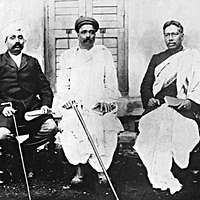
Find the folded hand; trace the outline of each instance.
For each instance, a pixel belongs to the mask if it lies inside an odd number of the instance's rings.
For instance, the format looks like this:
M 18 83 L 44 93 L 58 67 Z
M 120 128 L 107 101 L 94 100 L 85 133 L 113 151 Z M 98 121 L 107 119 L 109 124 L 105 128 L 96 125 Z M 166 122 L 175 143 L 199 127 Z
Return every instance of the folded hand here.
M 113 103 L 99 102 L 93 107 L 93 110 L 97 110 L 102 113 L 106 113 L 111 112 L 115 107 L 116 109 L 116 105 Z
M 68 101 L 61 107 L 67 109 L 71 109 L 72 107 L 72 101 L 70 100 Z
M 12 106 L 8 106 L 4 107 L 4 108 L 2 112 L 5 117 L 9 117 L 13 115 L 16 111 Z
M 191 101 L 188 99 L 185 100 L 179 105 L 177 109 L 182 110 L 180 109 L 190 110 L 192 105 Z
M 150 98 L 148 102 L 148 105 L 149 107 L 158 106 L 160 105 L 160 101 L 158 99 L 154 98 Z
M 43 114 L 47 114 L 51 112 L 51 110 L 48 106 L 44 105 L 45 106 L 42 106 L 40 110 L 41 110 Z

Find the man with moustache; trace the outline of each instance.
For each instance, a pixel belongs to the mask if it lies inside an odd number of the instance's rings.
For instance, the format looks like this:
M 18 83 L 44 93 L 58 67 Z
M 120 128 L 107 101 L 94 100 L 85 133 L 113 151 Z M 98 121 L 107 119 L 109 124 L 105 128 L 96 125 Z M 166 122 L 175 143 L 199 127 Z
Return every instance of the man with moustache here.
M 172 195 L 182 189 L 182 185 L 177 178 L 175 178 L 171 170 L 173 160 L 181 168 L 188 168 L 190 153 L 199 141 L 199 131 L 198 126 L 199 122 L 198 118 L 200 110 L 200 54 L 197 50 L 184 48 L 182 44 L 184 36 L 183 27 L 180 22 L 173 20 L 169 20 L 163 26 L 163 32 L 164 38 L 167 48 L 167 50 L 153 56 L 151 60 L 141 85 L 141 95 L 143 106 L 145 111 L 139 122 L 139 129 L 140 133 L 137 139 L 134 147 L 137 151 L 147 170 L 148 176 L 153 188 L 164 190 L 170 189 L 169 190 Z
M 10 143 L 16 143 L 15 133 L 15 129 L 12 115 L 15 115 L 17 124 L 20 125 L 25 125 L 29 138 L 21 145 L 24 147 L 27 167 L 30 172 L 28 175 L 32 177 L 31 163 L 34 149 L 38 146 L 54 137 L 57 131 L 57 127 L 52 116 L 49 112 L 52 105 L 53 98 L 53 94 L 49 83 L 41 69 L 40 65 L 37 59 L 30 56 L 22 52 L 26 39 L 26 33 L 23 27 L 17 22 L 13 22 L 4 29 L 3 28 L 2 34 L 4 41 L 7 47 L 7 51 L 0 55 L 0 141 L 4 155 L 8 151 L 12 151 L 8 148 Z M 24 116 L 25 112 L 35 110 L 40 109 L 43 115 L 30 121 L 25 121 Z M 11 102 L 12 106 L 8 105 L 7 102 Z M 11 153 L 16 153 L 14 149 Z
M 102 159 L 106 169 L 108 169 L 111 163 L 117 144 L 117 135 L 123 128 L 119 120 L 116 116 L 117 109 L 116 100 L 120 97 L 120 93 L 118 87 L 116 71 L 110 51 L 104 45 L 95 45 L 95 37 L 99 27 L 99 23 L 94 18 L 88 17 L 79 17 L 75 23 L 75 29 L 77 33 L 79 45 L 66 51 L 61 55 L 60 64 L 60 74 L 58 74 L 57 89 L 57 101 L 56 105 L 62 106 L 62 111 L 63 117 L 60 123 L 61 129 L 63 129 L 61 136 L 61 142 L 65 155 L 69 162 L 78 168 L 74 177 L 71 181 L 72 184 L 82 183 L 84 174 L 81 166 L 88 162 L 97 172 L 100 183 L 106 183 L 106 178 L 101 168 L 80 122 L 73 109 L 71 109 L 71 100 L 75 100 L 83 116 L 90 133 Z

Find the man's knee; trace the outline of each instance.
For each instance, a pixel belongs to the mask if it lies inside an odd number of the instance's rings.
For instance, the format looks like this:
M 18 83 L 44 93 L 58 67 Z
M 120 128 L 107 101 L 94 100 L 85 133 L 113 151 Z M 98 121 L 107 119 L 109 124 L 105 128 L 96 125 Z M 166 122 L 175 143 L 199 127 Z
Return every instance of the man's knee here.
M 47 132 L 51 134 L 56 134 L 58 129 L 58 128 L 54 120 L 53 119 L 49 119 L 45 121 L 42 125 L 39 132 Z
M 4 127 L 0 127 L 0 140 L 8 139 L 11 135 L 11 132 L 8 128 Z

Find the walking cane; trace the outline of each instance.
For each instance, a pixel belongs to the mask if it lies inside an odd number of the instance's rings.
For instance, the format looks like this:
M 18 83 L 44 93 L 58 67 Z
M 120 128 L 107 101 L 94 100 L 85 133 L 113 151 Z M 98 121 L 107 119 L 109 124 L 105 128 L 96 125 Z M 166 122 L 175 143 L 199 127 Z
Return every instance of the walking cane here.
M 74 102 L 76 101 L 72 101 L 71 103 L 72 107 L 75 111 L 82 125 L 85 132 L 92 147 L 94 151 L 100 165 L 107 179 L 113 193 L 116 199 L 116 200 L 120 200 L 119 199 L 116 192 L 108 175 L 106 171 L 106 169 L 101 158 L 99 153 L 98 152 L 97 147 L 96 147 L 92 138 L 88 130 L 84 120 L 78 108 L 76 103 Z
M 18 145 L 20 154 L 21 162 L 22 162 L 22 166 L 24 174 L 26 185 L 28 195 L 28 199 L 31 200 L 30 189 L 29 190 L 28 178 L 27 178 L 25 166 L 23 157 L 22 152 L 22 151 L 19 141 L 17 140 Z M 13 113 L 12 118 L 13 116 L 14 125 L 16 133 L 16 135 L 18 138 L 19 134 L 16 121 L 15 115 Z M 0 104 L 3 105 L 7 105 L 11 107 L 12 107 L 12 102 L 7 102 L 5 103 Z

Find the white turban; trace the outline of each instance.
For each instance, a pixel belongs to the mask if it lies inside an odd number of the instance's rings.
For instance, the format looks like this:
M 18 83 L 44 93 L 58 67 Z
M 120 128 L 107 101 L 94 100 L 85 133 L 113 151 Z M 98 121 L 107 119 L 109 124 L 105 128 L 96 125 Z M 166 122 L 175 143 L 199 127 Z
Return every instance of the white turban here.
M 11 23 L 4 28 L 3 29 L 1 32 L 4 43 L 5 42 L 7 37 L 17 33 L 19 34 L 20 31 L 21 35 L 23 35 L 23 36 L 26 40 L 28 37 L 27 31 L 24 24 L 20 21 L 15 21 Z

